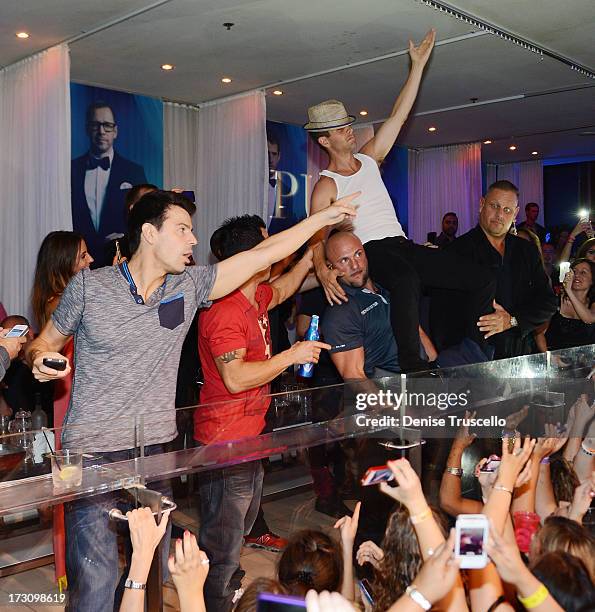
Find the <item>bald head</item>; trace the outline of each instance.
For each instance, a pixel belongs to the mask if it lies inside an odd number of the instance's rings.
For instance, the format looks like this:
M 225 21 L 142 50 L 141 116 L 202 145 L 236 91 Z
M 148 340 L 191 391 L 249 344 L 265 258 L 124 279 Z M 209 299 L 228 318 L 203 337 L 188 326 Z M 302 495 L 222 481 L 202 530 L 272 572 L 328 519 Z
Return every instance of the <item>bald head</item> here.
M 340 273 L 343 282 L 353 287 L 360 288 L 364 286 L 369 282 L 367 258 L 361 241 L 353 233 L 341 231 L 333 233 L 326 242 L 326 257 L 327 261 L 332 268 Z

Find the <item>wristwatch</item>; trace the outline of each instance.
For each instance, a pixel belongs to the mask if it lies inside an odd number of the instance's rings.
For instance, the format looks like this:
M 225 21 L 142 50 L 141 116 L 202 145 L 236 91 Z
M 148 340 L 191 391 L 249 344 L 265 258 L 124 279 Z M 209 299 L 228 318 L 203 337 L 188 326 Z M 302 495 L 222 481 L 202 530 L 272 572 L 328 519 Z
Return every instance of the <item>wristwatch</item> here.
M 431 609 L 432 605 L 417 589 L 415 585 L 409 585 L 406 590 L 406 595 L 410 597 L 414 602 L 420 606 L 423 610 L 427 611 Z
M 516 318 L 516 317 L 511 315 L 510 318 L 510 324 L 511 328 L 518 326 L 518 322 Z
M 146 585 L 145 583 L 135 582 L 128 578 L 125 582 L 124 587 L 130 589 L 146 590 Z

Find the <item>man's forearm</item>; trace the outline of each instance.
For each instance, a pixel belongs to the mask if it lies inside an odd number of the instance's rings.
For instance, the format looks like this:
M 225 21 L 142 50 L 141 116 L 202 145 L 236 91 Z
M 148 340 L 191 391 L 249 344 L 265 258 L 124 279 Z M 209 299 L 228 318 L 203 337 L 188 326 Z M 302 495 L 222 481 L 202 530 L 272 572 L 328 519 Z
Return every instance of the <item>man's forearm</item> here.
M 288 367 L 293 364 L 289 349 L 278 354 L 267 360 L 250 362 L 242 362 L 240 366 L 229 376 L 229 380 L 224 380 L 226 386 L 231 393 L 238 393 L 257 388 L 269 383 L 273 380 Z
M 302 259 L 291 270 L 280 277 L 272 283 L 279 293 L 278 298 L 280 304 L 287 299 L 295 294 L 301 286 L 309 271 L 311 266 L 310 261 L 305 261 Z
M 252 254 L 263 264 L 256 271 L 262 270 L 297 250 L 317 232 L 324 227 L 324 221 L 317 215 L 312 215 L 291 228 L 270 237 L 252 249 L 242 254 L 242 256 Z
M 39 337 L 34 340 L 29 344 L 25 350 L 25 359 L 27 364 L 32 367 L 35 359 L 38 354 L 46 352 L 52 352 L 55 350 L 60 350 L 50 346 L 48 342 L 40 335 Z
M 409 73 L 408 78 L 399 95 L 393 107 L 390 118 L 396 118 L 402 122 L 406 120 L 416 99 L 419 89 L 424 70 L 424 66 L 413 64 Z

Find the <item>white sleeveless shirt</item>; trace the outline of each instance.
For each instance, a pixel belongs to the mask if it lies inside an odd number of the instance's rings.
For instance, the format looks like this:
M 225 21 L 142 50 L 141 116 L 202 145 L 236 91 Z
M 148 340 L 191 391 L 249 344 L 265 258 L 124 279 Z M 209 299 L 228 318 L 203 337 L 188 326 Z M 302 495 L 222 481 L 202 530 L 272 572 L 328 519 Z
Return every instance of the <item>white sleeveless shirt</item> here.
M 319 174 L 334 179 L 337 189 L 337 199 L 361 190 L 361 195 L 354 201 L 358 206 L 357 215 L 352 222 L 355 234 L 363 244 L 369 241 L 398 236 L 406 236 L 399 222 L 391 199 L 382 179 L 377 163 L 370 157 L 364 154 L 358 153 L 353 156 L 361 162 L 361 168 L 355 173 L 349 176 L 345 176 L 326 170 L 322 170 Z

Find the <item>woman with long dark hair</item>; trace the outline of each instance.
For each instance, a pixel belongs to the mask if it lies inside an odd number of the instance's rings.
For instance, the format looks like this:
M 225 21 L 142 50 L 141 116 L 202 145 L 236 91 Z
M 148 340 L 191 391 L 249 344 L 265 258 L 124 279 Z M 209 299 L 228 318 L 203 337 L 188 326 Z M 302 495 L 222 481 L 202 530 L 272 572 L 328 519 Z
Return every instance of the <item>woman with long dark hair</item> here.
M 33 313 L 40 332 L 45 325 L 58 304 L 61 295 L 71 278 L 79 271 L 90 266 L 94 260 L 88 251 L 84 238 L 79 233 L 70 231 L 55 231 L 48 234 L 44 239 L 40 247 L 38 254 L 31 300 Z

